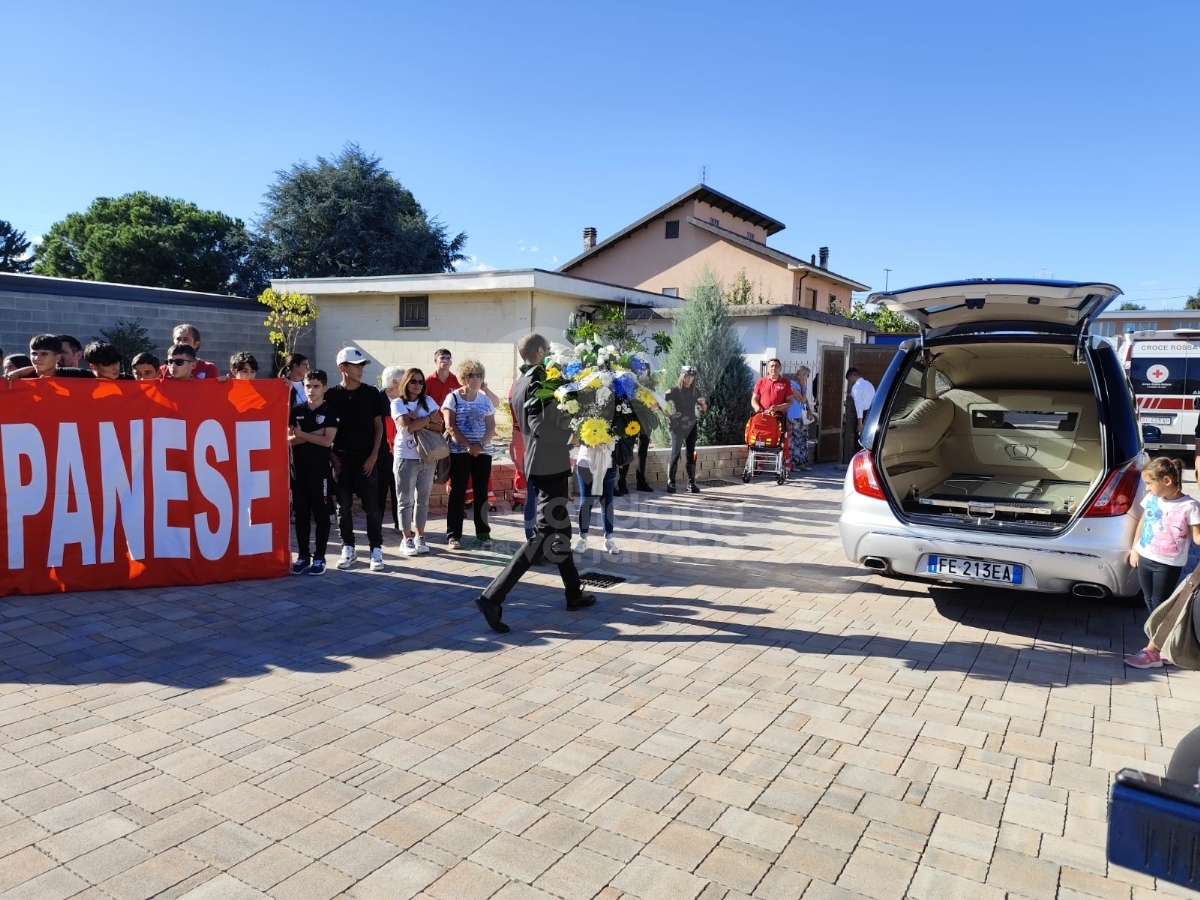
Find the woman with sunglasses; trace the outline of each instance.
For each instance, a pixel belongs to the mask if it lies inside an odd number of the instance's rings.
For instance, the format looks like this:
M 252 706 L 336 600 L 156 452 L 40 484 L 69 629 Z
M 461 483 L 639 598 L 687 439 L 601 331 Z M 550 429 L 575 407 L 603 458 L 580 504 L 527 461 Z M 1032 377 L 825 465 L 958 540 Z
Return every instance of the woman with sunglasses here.
M 488 488 L 492 464 L 492 441 L 495 431 L 495 409 L 482 387 L 485 375 L 483 364 L 478 360 L 468 359 L 459 364 L 458 376 L 465 385 L 448 394 L 442 406 L 449 440 L 450 458 L 450 493 L 447 506 L 447 544 L 450 549 L 459 549 L 461 545 L 467 486 L 471 485 L 473 495 L 474 525 L 480 548 L 488 549 L 491 545 L 488 511 Z
M 400 551 L 406 558 L 430 552 L 424 535 L 436 464 L 421 460 L 416 434 L 419 430 L 428 428 L 440 433 L 445 426 L 436 402 L 426 392 L 425 377 L 419 368 L 387 367 L 382 378 L 384 390 L 390 401 L 391 414 L 396 426 L 394 476 L 403 538 Z

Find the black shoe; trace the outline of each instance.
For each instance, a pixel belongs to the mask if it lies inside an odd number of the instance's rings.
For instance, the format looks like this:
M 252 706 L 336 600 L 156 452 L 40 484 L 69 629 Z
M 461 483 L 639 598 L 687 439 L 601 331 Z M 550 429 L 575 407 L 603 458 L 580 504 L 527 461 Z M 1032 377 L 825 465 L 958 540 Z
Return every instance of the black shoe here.
M 489 626 L 493 631 L 500 633 L 507 633 L 511 630 L 509 626 L 501 621 L 501 617 L 502 611 L 500 605 L 489 601 L 481 595 L 474 600 L 475 604 L 483 615 Z
M 668 481 L 666 488 L 666 492 L 670 494 L 676 493 L 676 488 L 674 483 Z
M 566 604 L 567 611 L 576 611 L 584 609 L 595 604 L 597 599 L 594 594 L 583 594 L 577 599 L 573 601 L 569 599 Z
M 687 489 L 689 493 L 700 493 L 700 490 L 694 480 L 689 481 Z
M 618 484 L 615 488 L 614 492 L 614 496 L 618 497 L 627 495 L 629 492 L 627 485 L 623 484 Z
M 648 482 L 644 480 L 639 480 L 637 484 L 637 490 L 641 492 L 653 492 L 654 490 L 652 486 Z

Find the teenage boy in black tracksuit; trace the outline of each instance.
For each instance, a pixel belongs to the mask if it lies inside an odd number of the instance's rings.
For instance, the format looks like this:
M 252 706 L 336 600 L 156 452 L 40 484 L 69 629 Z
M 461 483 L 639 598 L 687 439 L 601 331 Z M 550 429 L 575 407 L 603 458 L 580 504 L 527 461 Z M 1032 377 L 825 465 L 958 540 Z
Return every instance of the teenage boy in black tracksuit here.
M 571 518 L 567 497 L 570 472 L 569 447 L 571 436 L 568 416 L 553 399 L 536 402 L 527 407 L 545 376 L 543 364 L 550 343 L 539 334 L 528 334 L 517 343 L 518 354 L 530 366 L 513 386 L 511 408 L 515 427 L 519 428 L 525 440 L 525 467 L 529 488 L 537 490 L 537 520 L 535 533 L 515 554 L 504 569 L 475 601 L 491 629 L 500 633 L 509 632 L 509 626 L 502 622 L 502 603 L 534 561 L 544 554 L 547 561 L 557 565 L 565 588 L 567 609 L 573 611 L 589 607 L 597 601 L 594 595 L 584 593 L 570 548 Z
M 294 574 L 323 575 L 326 568 L 325 556 L 330 532 L 330 506 L 332 491 L 331 446 L 337 434 L 339 422 L 337 414 L 324 399 L 328 377 L 322 369 L 308 371 L 305 381 L 305 390 L 308 402 L 294 406 L 290 412 L 288 441 L 292 451 L 292 478 L 291 482 L 298 556 L 290 571 Z M 310 519 L 315 518 L 316 527 L 315 556 L 310 562 L 309 548 Z

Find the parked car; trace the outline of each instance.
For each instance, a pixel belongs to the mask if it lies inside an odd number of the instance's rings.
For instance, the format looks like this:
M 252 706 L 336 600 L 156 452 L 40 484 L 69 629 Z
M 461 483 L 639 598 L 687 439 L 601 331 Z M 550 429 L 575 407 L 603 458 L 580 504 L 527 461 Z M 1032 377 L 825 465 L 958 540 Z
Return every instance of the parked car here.
M 846 557 L 874 570 L 916 578 L 991 585 L 1026 591 L 1071 592 L 1082 597 L 1131 596 L 1138 592 L 1137 578 L 1126 558 L 1140 514 L 1142 441 L 1131 386 L 1110 343 L 1087 334 L 1088 324 L 1122 292 L 1109 284 L 977 279 L 872 294 L 868 299 L 916 319 L 923 335 L 902 344 L 881 382 L 864 424 L 860 447 L 846 474 L 839 527 Z

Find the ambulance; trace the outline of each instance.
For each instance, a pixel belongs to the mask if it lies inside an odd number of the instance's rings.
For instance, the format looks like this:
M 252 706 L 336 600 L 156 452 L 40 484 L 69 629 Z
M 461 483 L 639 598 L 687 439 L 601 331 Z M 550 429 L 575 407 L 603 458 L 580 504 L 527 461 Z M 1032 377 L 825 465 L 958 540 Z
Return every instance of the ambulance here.
M 1127 336 L 1126 354 L 1118 354 L 1127 360 L 1127 370 L 1136 401 L 1146 450 L 1191 452 L 1195 449 L 1197 423 L 1200 416 L 1200 330 L 1176 330 L 1172 331 L 1140 331 Z

